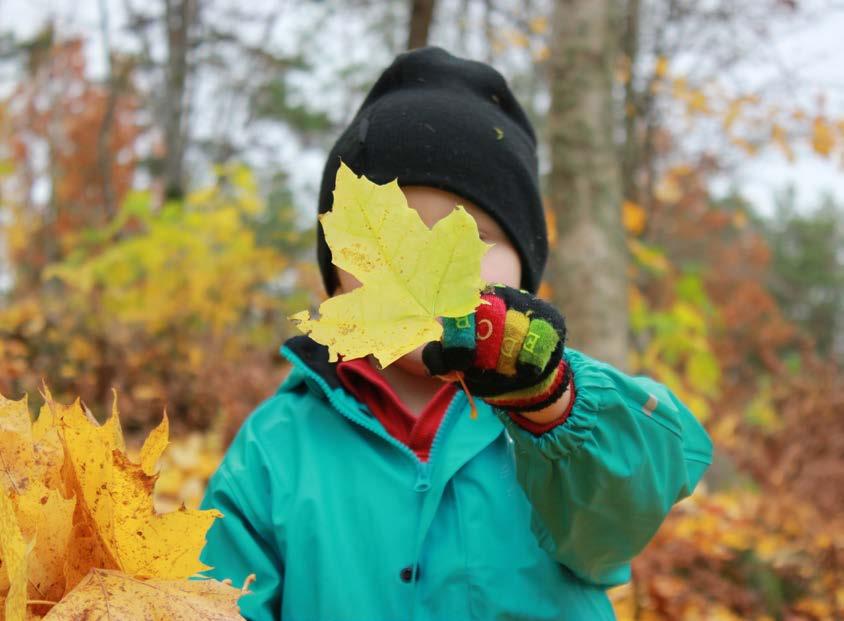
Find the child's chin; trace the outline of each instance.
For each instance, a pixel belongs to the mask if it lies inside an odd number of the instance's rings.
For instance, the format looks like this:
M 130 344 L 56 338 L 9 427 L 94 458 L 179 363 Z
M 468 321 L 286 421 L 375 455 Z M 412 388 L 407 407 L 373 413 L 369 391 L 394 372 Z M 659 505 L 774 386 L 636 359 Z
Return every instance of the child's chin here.
M 393 364 L 405 372 L 415 375 L 430 377 L 422 360 L 422 351 L 425 345 L 423 345 L 396 360 Z

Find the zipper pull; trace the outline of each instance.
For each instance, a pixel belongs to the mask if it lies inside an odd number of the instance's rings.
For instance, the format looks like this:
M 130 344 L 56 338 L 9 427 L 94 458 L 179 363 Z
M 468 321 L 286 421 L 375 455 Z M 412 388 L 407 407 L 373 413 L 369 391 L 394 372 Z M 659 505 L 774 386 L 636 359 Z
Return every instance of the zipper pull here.
M 417 479 L 414 487 L 414 491 L 419 492 L 427 492 L 430 488 L 430 462 L 419 463 L 417 470 Z

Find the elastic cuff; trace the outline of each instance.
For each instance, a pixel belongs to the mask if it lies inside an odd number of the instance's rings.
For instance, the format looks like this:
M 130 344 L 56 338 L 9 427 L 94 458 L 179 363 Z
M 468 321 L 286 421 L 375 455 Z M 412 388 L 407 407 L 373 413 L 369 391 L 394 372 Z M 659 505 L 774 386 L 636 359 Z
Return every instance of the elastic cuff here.
M 554 461 L 567 458 L 574 454 L 591 435 L 597 422 L 597 418 L 602 409 L 602 395 L 608 390 L 612 390 L 612 385 L 601 363 L 596 363 L 586 356 L 568 348 L 565 355 L 566 361 L 572 372 L 572 381 L 577 388 L 572 397 L 567 418 L 544 433 L 536 435 L 515 421 L 508 412 L 496 406 L 493 410 L 502 422 L 516 445 L 525 451 L 537 452 L 547 459 Z
M 568 418 L 573 408 L 576 397 L 576 389 L 574 383 L 571 381 L 571 393 L 569 402 L 565 410 L 560 417 L 547 422 L 541 423 L 533 421 L 519 413 L 505 410 L 511 419 L 522 428 L 530 431 L 533 435 L 538 436 L 565 422 Z
M 558 373 L 558 378 L 555 382 L 555 389 L 545 392 L 545 398 L 540 400 L 532 400 L 527 403 L 516 403 L 509 408 L 520 413 L 538 411 L 546 408 L 559 400 L 567 389 L 572 379 L 572 372 L 570 367 L 561 360 Z

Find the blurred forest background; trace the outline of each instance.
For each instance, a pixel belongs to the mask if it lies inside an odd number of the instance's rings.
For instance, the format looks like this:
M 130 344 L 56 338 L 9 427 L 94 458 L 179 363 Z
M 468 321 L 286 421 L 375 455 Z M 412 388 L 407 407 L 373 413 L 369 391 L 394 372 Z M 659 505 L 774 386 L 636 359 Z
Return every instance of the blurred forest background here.
M 229 0 L 0 1 L 0 6 L 0 394 L 39 406 L 41 379 L 65 402 L 79 396 L 100 418 L 108 414 L 116 388 L 126 433 L 138 437 L 158 423 L 166 406 L 175 434 L 158 487 L 160 507 L 196 504 L 227 443 L 246 414 L 274 391 L 286 372 L 277 347 L 294 332 L 286 315 L 319 302 L 323 293 L 314 260 L 316 193 L 325 154 L 382 68 L 401 50 L 430 43 L 494 64 L 510 81 L 541 135 L 542 174 L 554 249 L 542 294 L 554 299 L 569 318 L 573 345 L 632 372 L 652 375 L 672 388 L 704 422 L 717 444 L 716 461 L 695 495 L 679 505 L 634 566 L 634 582 L 609 591 L 621 619 L 844 620 L 844 193 L 840 184 L 824 188 L 810 172 L 824 168 L 840 176 L 844 163 L 844 74 L 818 80 L 809 69 L 819 59 L 782 51 L 781 37 L 812 30 L 844 13 L 841 3 L 792 0 L 406 0 L 237 2 Z M 740 172 L 762 161 L 764 193 L 748 188 Z M 791 188 L 781 173 L 788 165 L 809 171 Z M 831 38 L 828 52 L 844 64 L 839 39 Z

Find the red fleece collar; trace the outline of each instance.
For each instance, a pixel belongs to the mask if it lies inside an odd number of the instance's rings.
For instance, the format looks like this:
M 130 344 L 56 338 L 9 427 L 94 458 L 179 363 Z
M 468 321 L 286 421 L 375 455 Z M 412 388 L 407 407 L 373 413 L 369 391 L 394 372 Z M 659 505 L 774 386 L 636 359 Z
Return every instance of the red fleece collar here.
M 444 384 L 433 396 L 418 417 L 407 408 L 384 377 L 375 370 L 365 358 L 339 362 L 336 367 L 337 377 L 346 390 L 366 406 L 392 436 L 413 450 L 422 462 L 427 462 L 433 441 L 446 410 L 458 388 L 454 383 Z M 573 377 L 571 383 L 571 397 L 568 407 L 559 418 L 545 423 L 537 423 L 515 412 L 507 412 L 511 419 L 523 428 L 538 436 L 565 422 L 570 414 L 576 395 Z
M 442 384 L 417 418 L 400 399 L 384 377 L 378 373 L 365 358 L 351 360 L 339 362 L 336 367 L 338 379 L 351 394 L 366 406 L 392 436 L 409 447 L 424 463 L 428 460 L 432 443 L 447 408 L 457 389 L 456 384 Z

